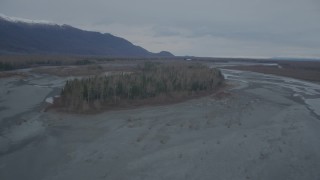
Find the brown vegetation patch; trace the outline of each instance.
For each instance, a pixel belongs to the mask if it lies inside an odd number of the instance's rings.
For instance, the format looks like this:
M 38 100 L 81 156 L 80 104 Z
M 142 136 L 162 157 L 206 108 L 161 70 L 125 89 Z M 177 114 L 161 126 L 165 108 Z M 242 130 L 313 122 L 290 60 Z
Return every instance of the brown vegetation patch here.
M 13 77 L 26 78 L 30 75 L 29 74 L 22 72 L 0 72 L 0 78 L 6 78 Z
M 73 76 L 82 76 L 107 75 L 111 75 L 115 73 L 124 72 L 130 72 L 135 71 L 136 67 L 134 66 L 125 66 L 127 65 L 113 67 L 115 66 L 110 66 L 103 64 L 99 65 L 94 65 L 76 66 L 72 66 L 52 67 L 42 67 L 34 68 L 31 72 L 42 74 L 48 74 L 62 77 Z
M 304 80 L 318 82 L 320 82 L 320 62 L 287 62 L 283 63 L 280 63 L 279 66 L 265 66 L 261 65 L 245 66 L 235 66 L 223 67 L 226 69 L 231 69 L 249 71 L 261 73 L 278 75 L 288 77 Z
M 219 100 L 220 100 L 230 97 L 232 94 L 229 92 L 223 91 L 219 91 L 213 95 L 213 98 Z

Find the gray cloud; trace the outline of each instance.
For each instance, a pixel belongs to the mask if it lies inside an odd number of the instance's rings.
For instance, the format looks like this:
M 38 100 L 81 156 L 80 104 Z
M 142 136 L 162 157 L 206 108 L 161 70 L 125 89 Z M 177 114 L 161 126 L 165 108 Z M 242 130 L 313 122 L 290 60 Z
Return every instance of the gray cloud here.
M 132 1 L 126 0 L 27 0 L 0 0 L 0 12 L 7 15 L 25 18 L 47 20 L 59 23 L 70 24 L 77 27 L 104 32 L 109 32 L 127 39 L 152 51 L 168 50 L 178 55 L 217 56 L 261 56 L 265 57 L 280 56 L 315 56 L 320 57 L 319 47 L 320 43 L 320 1 L 316 0 L 203 0 L 196 1 L 190 0 L 138 0 Z

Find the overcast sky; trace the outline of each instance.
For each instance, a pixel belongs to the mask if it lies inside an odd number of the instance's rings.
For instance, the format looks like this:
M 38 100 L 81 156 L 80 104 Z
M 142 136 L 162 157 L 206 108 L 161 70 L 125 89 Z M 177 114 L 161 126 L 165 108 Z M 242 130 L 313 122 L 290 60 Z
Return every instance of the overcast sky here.
M 133 43 L 154 52 L 158 52 L 162 50 L 167 50 L 177 55 L 186 55 L 220 57 L 315 57 L 320 58 L 320 0 L 196 0 L 79 0 L 0 0 L 0 13 L 10 16 L 39 20 L 46 20 L 62 24 L 67 24 L 84 29 L 110 33 L 127 39 Z

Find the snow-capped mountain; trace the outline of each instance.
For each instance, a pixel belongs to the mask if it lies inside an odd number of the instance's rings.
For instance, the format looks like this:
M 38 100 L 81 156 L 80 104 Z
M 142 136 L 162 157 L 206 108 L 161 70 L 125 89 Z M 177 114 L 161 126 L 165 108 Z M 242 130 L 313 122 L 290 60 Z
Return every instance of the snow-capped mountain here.
M 26 19 L 10 17 L 4 15 L 0 15 L 0 54 L 57 54 L 86 55 L 122 56 L 148 57 L 167 56 L 173 56 L 170 52 L 152 53 L 141 47 L 134 45 L 130 42 L 122 38 L 114 36 L 108 33 L 103 34 L 98 32 L 87 31 L 75 28 L 68 25 L 61 25 L 45 21 L 30 20 Z
M 33 20 L 21 18 L 15 17 L 6 16 L 6 15 L 0 13 L 0 19 L 16 23 L 22 23 L 37 24 L 41 24 L 54 25 L 58 25 L 58 24 L 51 22 L 43 20 Z

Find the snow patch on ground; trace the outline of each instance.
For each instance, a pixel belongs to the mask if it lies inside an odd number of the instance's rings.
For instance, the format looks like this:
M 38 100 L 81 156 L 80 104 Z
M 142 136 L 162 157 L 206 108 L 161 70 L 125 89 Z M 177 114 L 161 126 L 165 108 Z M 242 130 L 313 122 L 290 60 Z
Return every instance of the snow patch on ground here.
M 45 99 L 45 103 L 46 102 L 50 104 L 53 104 L 53 100 L 54 102 L 53 97 L 49 97 Z
M 305 99 L 305 103 L 307 104 L 309 108 L 313 110 L 313 112 L 320 116 L 320 98 L 316 99 Z
M 45 101 L 46 103 L 53 104 L 54 100 L 54 98 L 57 98 L 61 96 L 56 95 L 58 96 L 50 97 L 46 98 Z

